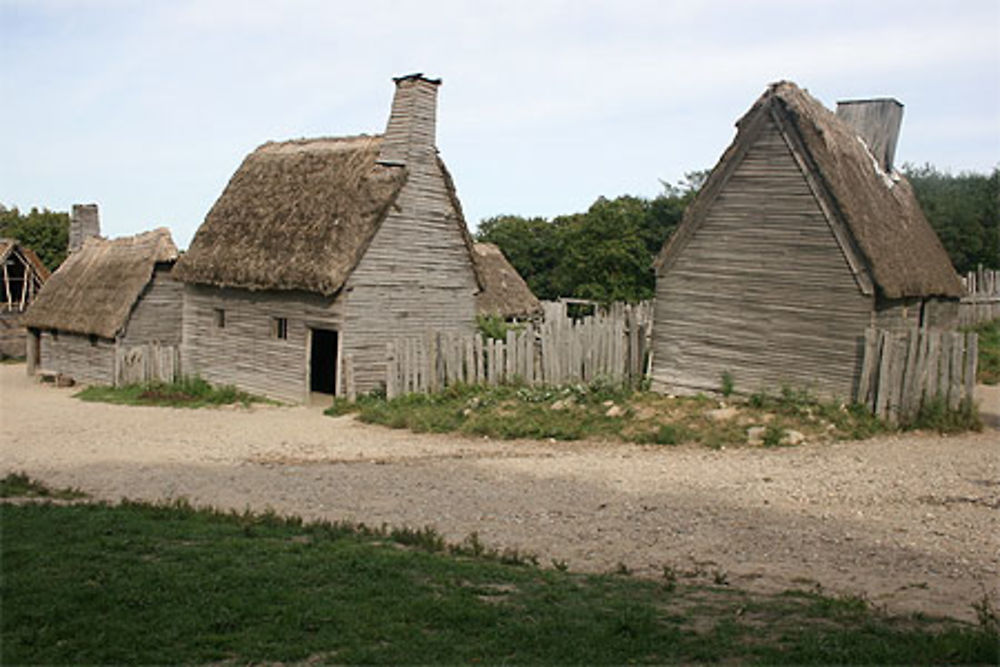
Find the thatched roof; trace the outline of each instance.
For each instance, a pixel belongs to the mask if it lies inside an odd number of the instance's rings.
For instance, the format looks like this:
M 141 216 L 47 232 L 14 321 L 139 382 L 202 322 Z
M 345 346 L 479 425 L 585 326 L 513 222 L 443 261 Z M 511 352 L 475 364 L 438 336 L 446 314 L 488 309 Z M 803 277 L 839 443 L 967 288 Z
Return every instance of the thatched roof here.
M 924 216 L 908 181 L 899 173 L 886 174 L 853 129 L 809 94 L 789 81 L 771 85 L 737 124 L 738 135 L 719 161 L 699 195 L 688 208 L 681 226 L 666 245 L 657 260 L 658 269 L 681 249 L 717 194 L 730 162 L 738 159 L 746 145 L 754 140 L 760 118 L 769 113 L 803 150 L 807 167 L 821 187 L 832 212 L 846 226 L 872 280 L 882 294 L 889 298 L 940 296 L 957 297 L 962 293 L 961 283 L 938 237 Z
M 174 276 L 186 282 L 250 289 L 302 290 L 329 295 L 336 293 L 359 261 L 407 178 L 405 167 L 376 164 L 382 136 L 362 136 L 264 143 L 244 160 L 198 230 L 187 253 L 176 264 Z
M 13 254 L 19 257 L 31 266 L 42 281 L 47 280 L 50 275 L 50 271 L 32 249 L 22 244 L 17 239 L 0 238 L 0 262 L 6 262 L 9 256 Z
M 475 243 L 473 255 L 476 270 L 483 289 L 476 297 L 477 312 L 488 315 L 499 315 L 505 318 L 514 317 L 524 317 L 541 313 L 543 307 L 525 282 L 496 245 L 489 243 Z
M 48 280 L 24 315 L 23 324 L 30 328 L 53 329 L 81 334 L 91 334 L 110 339 L 123 330 L 134 306 L 152 278 L 157 263 L 172 262 L 178 257 L 178 252 L 166 227 L 141 234 L 110 240 L 88 237 L 81 249 L 70 255 Z

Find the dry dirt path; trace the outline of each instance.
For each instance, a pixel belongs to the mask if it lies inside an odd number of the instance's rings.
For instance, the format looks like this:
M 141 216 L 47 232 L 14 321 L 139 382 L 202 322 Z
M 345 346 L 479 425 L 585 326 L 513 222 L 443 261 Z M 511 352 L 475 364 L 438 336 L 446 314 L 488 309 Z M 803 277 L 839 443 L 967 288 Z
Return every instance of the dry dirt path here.
M 200 410 L 126 407 L 86 403 L 70 398 L 75 390 L 39 385 L 25 377 L 23 365 L 0 365 L 0 474 L 21 470 L 54 486 L 75 486 L 103 500 L 187 498 L 194 504 L 239 509 L 272 510 L 306 517 L 435 528 L 454 542 L 475 531 L 486 545 L 535 552 L 543 565 L 557 559 L 580 571 L 608 571 L 623 563 L 638 575 L 659 576 L 665 565 L 712 581 L 717 573 L 734 586 L 767 591 L 820 586 L 828 592 L 863 594 L 888 609 L 974 618 L 971 604 L 989 590 L 996 600 L 1000 560 L 1000 431 L 954 437 L 911 435 L 867 441 L 773 449 L 739 448 L 715 451 L 699 447 L 648 447 L 610 443 L 541 443 L 420 435 L 359 424 L 349 417 L 332 419 L 309 407 Z M 992 388 L 985 411 L 1000 417 L 1000 391 Z

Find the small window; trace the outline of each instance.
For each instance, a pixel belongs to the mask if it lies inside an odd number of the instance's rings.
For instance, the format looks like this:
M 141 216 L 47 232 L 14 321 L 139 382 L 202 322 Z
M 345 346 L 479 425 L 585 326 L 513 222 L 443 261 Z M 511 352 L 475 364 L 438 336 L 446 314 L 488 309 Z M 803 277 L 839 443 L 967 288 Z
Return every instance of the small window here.
M 225 310 L 217 308 L 218 309 L 214 309 L 214 324 L 216 328 L 225 328 L 226 324 L 226 317 Z
M 277 339 L 286 340 L 288 336 L 288 323 L 287 318 L 281 317 L 276 317 L 272 319 L 272 326 L 273 336 Z
M 89 342 L 91 346 L 96 347 L 98 343 L 98 337 L 94 334 L 90 334 L 88 337 Z

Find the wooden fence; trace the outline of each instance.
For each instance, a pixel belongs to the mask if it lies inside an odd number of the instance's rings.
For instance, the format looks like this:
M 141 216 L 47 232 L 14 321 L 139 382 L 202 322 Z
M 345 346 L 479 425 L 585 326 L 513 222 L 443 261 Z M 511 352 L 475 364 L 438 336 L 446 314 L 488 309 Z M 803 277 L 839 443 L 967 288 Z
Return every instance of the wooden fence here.
M 530 384 L 560 384 L 591 381 L 601 377 L 616 382 L 637 384 L 646 373 L 651 329 L 651 310 L 648 306 L 617 304 L 606 310 L 599 310 L 594 316 L 576 320 L 551 313 L 541 325 L 527 324 L 520 330 L 509 329 L 505 340 L 485 339 L 478 334 L 460 335 L 433 331 L 420 338 L 401 339 L 387 345 L 386 392 L 389 398 L 412 392 L 432 392 L 456 383 L 495 384 L 518 381 Z M 354 397 L 350 380 L 350 360 L 345 360 L 345 389 L 349 398 Z
M 978 346 L 977 334 L 922 329 L 894 332 L 869 328 L 865 335 L 865 354 L 859 386 L 858 401 L 868 406 L 876 416 L 895 423 L 913 418 L 924 404 L 933 400 L 944 400 L 950 408 L 957 409 L 965 399 L 972 400 L 975 382 Z
M 959 308 L 959 321 L 962 326 L 974 325 L 1000 317 L 1000 271 L 980 268 L 976 271 L 970 271 L 963 279 L 967 293 L 961 300 Z
M 159 381 L 169 383 L 180 377 L 180 355 L 178 346 L 161 345 L 156 342 L 142 345 L 130 346 L 117 346 L 115 352 L 115 386 Z

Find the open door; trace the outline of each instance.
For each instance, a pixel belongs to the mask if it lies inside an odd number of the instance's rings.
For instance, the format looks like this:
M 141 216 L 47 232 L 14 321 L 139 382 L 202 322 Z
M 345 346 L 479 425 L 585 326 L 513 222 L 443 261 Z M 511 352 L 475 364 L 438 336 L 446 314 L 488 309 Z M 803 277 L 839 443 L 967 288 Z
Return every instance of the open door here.
M 337 366 L 339 339 L 337 331 L 322 329 L 312 329 L 311 342 L 310 373 L 310 391 L 334 395 L 336 394 L 337 376 Z

